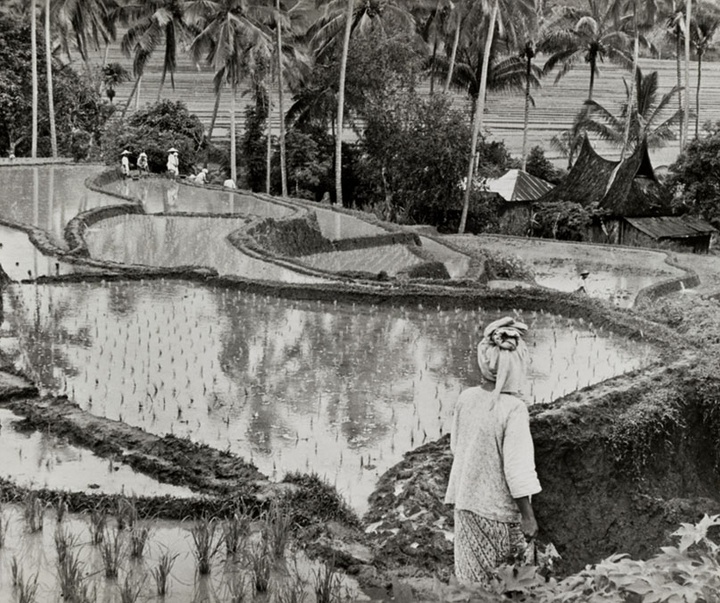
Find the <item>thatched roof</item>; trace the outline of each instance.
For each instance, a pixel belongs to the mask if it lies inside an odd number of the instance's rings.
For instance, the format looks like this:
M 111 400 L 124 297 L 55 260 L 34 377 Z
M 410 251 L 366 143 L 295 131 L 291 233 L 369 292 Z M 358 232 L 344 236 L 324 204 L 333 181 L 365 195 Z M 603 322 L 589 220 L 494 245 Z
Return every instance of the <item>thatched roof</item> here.
M 530 201 L 538 199 L 553 188 L 552 184 L 544 180 L 519 169 L 511 169 L 501 177 L 488 180 L 486 186 L 488 191 L 497 193 L 507 201 Z
M 670 196 L 660 184 L 655 176 L 649 157 L 646 141 L 642 141 L 631 155 L 622 162 L 608 160 L 597 154 L 586 136 L 577 160 L 564 180 L 551 191 L 537 201 L 542 202 L 569 201 L 586 206 L 594 205 L 612 216 L 623 217 L 656 216 L 669 213 Z

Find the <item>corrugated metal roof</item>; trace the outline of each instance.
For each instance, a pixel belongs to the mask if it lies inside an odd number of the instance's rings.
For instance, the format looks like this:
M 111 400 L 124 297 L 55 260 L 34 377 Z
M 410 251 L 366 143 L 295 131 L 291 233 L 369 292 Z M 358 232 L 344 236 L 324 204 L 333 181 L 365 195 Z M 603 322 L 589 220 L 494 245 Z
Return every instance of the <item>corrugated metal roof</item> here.
M 534 200 L 539 198 L 549 191 L 553 189 L 553 185 L 546 181 L 531 175 L 524 171 L 517 169 L 512 169 L 499 178 L 488 180 L 486 185 L 488 191 L 495 192 L 502 196 L 506 201 L 527 201 Z
M 666 216 L 662 217 L 653 217 L 635 218 L 625 217 L 625 220 L 642 232 L 655 239 L 670 238 L 683 238 L 707 235 L 717 231 L 714 227 L 702 219 L 690 216 Z

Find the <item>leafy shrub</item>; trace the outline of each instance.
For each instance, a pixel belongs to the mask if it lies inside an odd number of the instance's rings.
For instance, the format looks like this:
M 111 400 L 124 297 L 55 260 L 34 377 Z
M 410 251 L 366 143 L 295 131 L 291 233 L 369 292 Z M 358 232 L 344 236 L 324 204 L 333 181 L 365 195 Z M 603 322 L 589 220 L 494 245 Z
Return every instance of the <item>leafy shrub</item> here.
M 531 175 L 557 185 L 560 181 L 563 174 L 546 158 L 544 150 L 541 146 L 535 146 L 530 151 L 526 160 L 526 164 L 525 171 Z
M 126 120 L 114 120 L 106 129 L 103 138 L 103 159 L 108 164 L 119 164 L 122 150 L 130 150 L 131 165 L 143 149 L 147 154 L 150 171 L 160 173 L 166 170 L 168 149 L 173 147 L 179 150 L 179 168 L 181 173 L 187 173 L 198 160 L 198 148 L 203 140 L 203 126 L 196 114 L 190 114 L 182 101 L 163 100 L 133 114 Z
M 486 268 L 488 279 L 493 280 L 520 280 L 533 282 L 535 277 L 534 273 L 531 267 L 527 264 L 517 255 L 506 255 L 486 250 Z
M 539 237 L 573 241 L 582 241 L 585 237 L 585 231 L 591 222 L 591 213 L 579 203 L 560 201 L 554 202 L 537 204 L 533 218 L 533 235 Z

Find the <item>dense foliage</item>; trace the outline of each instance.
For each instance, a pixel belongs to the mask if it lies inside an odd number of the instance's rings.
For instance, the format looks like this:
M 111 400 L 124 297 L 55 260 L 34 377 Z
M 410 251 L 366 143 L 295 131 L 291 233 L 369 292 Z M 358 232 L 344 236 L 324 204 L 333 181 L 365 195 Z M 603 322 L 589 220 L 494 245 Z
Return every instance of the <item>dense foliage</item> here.
M 670 168 L 671 175 L 667 183 L 675 192 L 675 202 L 676 210 L 688 212 L 705 218 L 716 227 L 720 227 L 720 206 L 718 202 L 720 198 L 720 121 L 712 125 L 708 124 L 704 129 L 704 135 L 694 140 L 688 144 L 685 150 Z
M 563 174 L 546 158 L 544 150 L 541 146 L 535 146 L 530 151 L 527 157 L 525 169 L 529 174 L 547 181 L 553 184 L 558 184 L 561 180 Z
M 0 13 L 0 148 L 4 154 L 13 150 L 16 156 L 30 155 L 32 123 L 32 102 L 30 32 L 29 23 Z M 54 97 L 58 146 L 61 155 L 84 159 L 91 150 L 91 146 L 99 144 L 101 130 L 114 109 L 87 80 L 69 67 L 53 62 Z M 50 155 L 50 138 L 46 86 L 46 70 L 43 52 L 38 52 L 38 85 L 39 93 L 38 116 L 38 153 L 45 156 Z
M 585 229 L 591 224 L 592 214 L 588 209 L 579 203 L 561 201 L 557 202 L 536 204 L 532 227 L 534 235 L 539 237 L 575 241 L 583 241 Z
M 162 173 L 166 168 L 168 150 L 173 147 L 179 151 L 179 168 L 181 174 L 188 173 L 199 158 L 199 147 L 203 140 L 203 127 L 196 115 L 190 113 L 182 101 L 175 102 L 164 100 L 134 113 L 127 119 L 114 120 L 107 129 L 104 136 L 103 156 L 106 163 L 119 165 L 122 150 L 128 150 L 131 154 L 131 164 L 135 161 L 140 152 L 144 150 L 147 154 L 151 172 Z

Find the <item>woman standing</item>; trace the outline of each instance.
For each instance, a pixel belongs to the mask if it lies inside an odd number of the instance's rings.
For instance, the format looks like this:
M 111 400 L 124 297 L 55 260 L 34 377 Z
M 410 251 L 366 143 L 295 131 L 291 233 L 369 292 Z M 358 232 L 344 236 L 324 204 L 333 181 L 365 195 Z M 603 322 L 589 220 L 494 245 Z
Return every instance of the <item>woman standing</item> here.
M 521 395 L 525 380 L 528 358 L 527 348 L 522 338 L 528 327 L 508 316 L 489 324 L 478 347 L 478 362 L 484 381 L 480 386 L 470 388 L 462 392 L 456 405 L 451 436 L 451 449 L 454 456 L 445 502 L 455 505 L 455 573 L 458 581 L 468 583 L 488 583 L 492 570 L 509 559 L 522 553 L 526 546 L 524 537 L 534 537 L 538 529 L 529 497 L 541 491 L 534 464 L 534 450 L 529 425 L 529 414 Z

